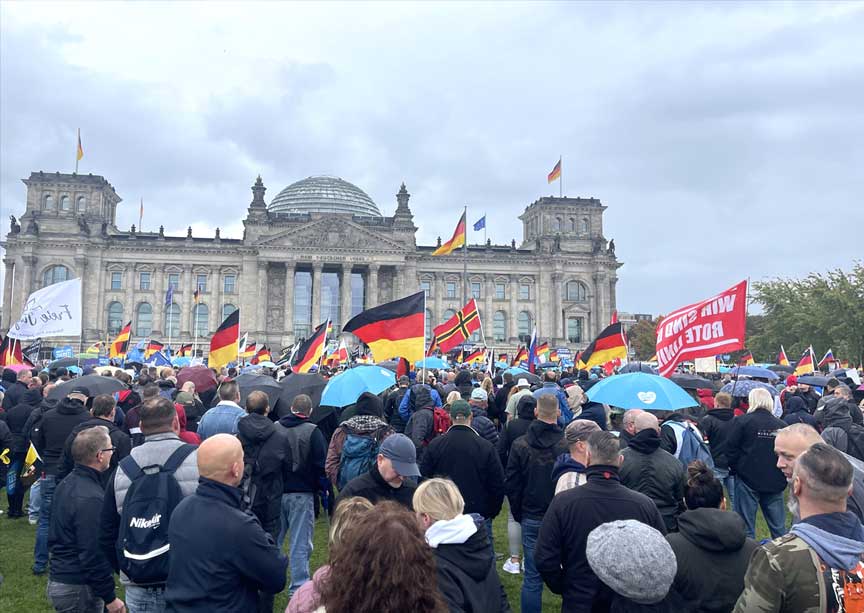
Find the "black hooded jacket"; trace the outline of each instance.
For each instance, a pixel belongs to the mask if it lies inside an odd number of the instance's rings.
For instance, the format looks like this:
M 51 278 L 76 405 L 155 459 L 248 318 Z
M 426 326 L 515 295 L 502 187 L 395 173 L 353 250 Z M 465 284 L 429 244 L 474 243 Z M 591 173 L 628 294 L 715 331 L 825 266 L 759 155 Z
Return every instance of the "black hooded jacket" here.
M 40 421 L 34 426 L 32 434 L 32 441 L 43 460 L 45 472 L 49 475 L 56 475 L 66 441 L 70 434 L 77 425 L 91 418 L 83 402 L 66 397 L 62 399 L 56 408 L 45 412 Z
M 283 475 L 286 469 L 290 470 L 292 463 L 292 452 L 283 430 L 279 428 L 265 415 L 250 413 L 239 420 L 237 436 L 243 447 L 246 472 L 241 488 L 246 492 L 245 496 L 251 500 L 251 509 L 267 532 L 278 528 L 283 488 Z M 252 479 L 247 485 L 246 479 Z M 244 505 L 250 502 L 246 499 Z
M 729 435 L 727 451 L 730 469 L 750 488 L 758 493 L 776 494 L 784 491 L 787 485 L 786 478 L 776 465 L 777 459 L 773 449 L 777 430 L 784 428 L 786 424 L 764 409 L 758 409 L 734 419 L 735 425 Z
M 524 435 L 528 430 L 529 426 L 534 419 L 534 411 L 537 402 L 533 395 L 527 395 L 519 399 L 517 406 L 517 417 L 508 421 L 498 441 L 498 451 L 500 460 L 503 467 L 507 466 L 510 451 L 515 440 Z
M 380 501 L 390 500 L 401 504 L 410 510 L 413 510 L 413 494 L 417 487 L 410 479 L 404 479 L 400 487 L 394 488 L 385 481 L 378 470 L 376 462 L 368 472 L 352 479 L 340 492 L 336 503 L 351 496 L 359 496 L 365 498 L 374 504 Z
M 685 509 L 683 500 L 686 475 L 682 463 L 669 453 L 660 448 L 660 437 L 656 431 L 649 428 L 639 432 L 631 439 L 627 448 L 622 451 L 624 459 L 620 471 L 621 483 L 631 489 L 642 493 L 653 500 L 664 519 L 668 531 L 676 529 L 677 518 Z
M 110 460 L 109 469 L 100 474 L 103 486 L 107 486 L 109 480 L 113 477 L 114 471 L 120 461 L 131 453 L 131 438 L 111 421 L 95 417 L 93 417 L 76 425 L 66 440 L 58 467 L 58 478 L 63 478 L 73 470 L 75 464 L 72 458 L 71 448 L 77 434 L 86 429 L 96 426 L 102 426 L 107 427 L 114 451 Z
M 752 552 L 758 546 L 755 541 L 746 537 L 744 522 L 737 513 L 711 508 L 700 508 L 684 512 L 678 519 L 678 532 L 666 536 L 677 559 L 677 572 L 673 587 L 687 603 L 689 611 L 709 613 L 731 612 L 744 587 L 744 578 Z
M 7 411 L 19 404 L 21 404 L 24 397 L 28 390 L 28 386 L 22 382 L 16 381 L 10 385 L 7 384 L 6 390 L 2 402 L 2 408 Z
M 816 427 L 817 423 L 816 419 L 811 414 L 805 398 L 797 394 L 790 397 L 787 401 L 785 408 L 785 413 L 782 418 L 785 423 L 791 425 L 797 423 L 804 423 Z
M 31 389 L 26 392 L 22 398 L 21 402 L 6 412 L 6 422 L 11 432 L 13 439 L 12 453 L 24 453 L 28 450 L 29 444 L 28 438 L 26 432 L 26 425 L 30 416 L 33 411 L 41 402 L 41 394 L 39 389 Z
M 707 415 L 700 420 L 699 427 L 709 446 L 716 468 L 726 469 L 729 465 L 727 453 L 729 435 L 734 425 L 734 410 L 730 408 L 716 408 L 708 410 Z
M 512 446 L 505 473 L 505 487 L 513 517 L 518 523 L 525 517 L 541 521 L 554 495 L 555 485 L 552 480 L 552 472 L 556 457 L 568 451 L 563 439 L 563 431 L 558 425 L 536 420 L 529 425 L 526 434 L 515 441 Z

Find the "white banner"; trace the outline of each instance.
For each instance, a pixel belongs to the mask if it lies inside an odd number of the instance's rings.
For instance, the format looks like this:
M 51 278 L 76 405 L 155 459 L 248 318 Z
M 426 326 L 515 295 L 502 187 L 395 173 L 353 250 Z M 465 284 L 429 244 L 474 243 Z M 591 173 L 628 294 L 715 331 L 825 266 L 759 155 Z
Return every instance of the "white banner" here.
M 64 282 L 56 283 L 31 294 L 25 304 L 20 319 L 9 328 L 8 336 L 22 340 L 28 340 L 56 336 L 81 336 L 81 279 L 77 278 Z
M 699 358 L 694 358 L 694 370 L 698 373 L 717 373 L 716 357 L 712 356 L 711 357 Z

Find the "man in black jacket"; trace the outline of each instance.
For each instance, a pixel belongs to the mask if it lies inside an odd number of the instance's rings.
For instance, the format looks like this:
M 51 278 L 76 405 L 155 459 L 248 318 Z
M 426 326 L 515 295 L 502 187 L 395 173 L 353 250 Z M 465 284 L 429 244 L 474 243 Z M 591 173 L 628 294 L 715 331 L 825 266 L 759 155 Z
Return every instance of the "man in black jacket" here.
M 500 512 L 504 497 L 504 472 L 494 446 L 482 437 L 471 427 L 472 411 L 468 403 L 460 399 L 451 404 L 450 413 L 453 424 L 447 433 L 432 440 L 425 453 L 420 467 L 422 475 L 427 478 L 438 476 L 449 478 L 457 485 L 465 502 L 465 514 L 475 513 L 485 518 L 488 535 L 492 538 L 492 521 Z
M 24 369 L 19 371 L 16 376 L 13 371 L 4 368 L 4 382 L 7 386 L 2 401 L 2 408 L 7 411 L 19 404 L 24 395 L 27 391 L 32 377 L 32 371 L 28 369 Z M 11 375 L 6 375 L 7 371 Z
M 47 592 L 56 611 L 79 611 L 102 612 L 103 606 L 111 613 L 124 610 L 124 603 L 116 597 L 112 569 L 99 546 L 98 536 L 104 492 L 100 475 L 108 469 L 113 450 L 106 426 L 95 426 L 82 431 L 75 437 L 71 450 L 75 469 L 55 488 L 56 503 L 53 508 L 48 542 L 50 550 L 50 573 Z
M 734 411 L 731 407 L 732 403 L 732 396 L 724 391 L 715 396 L 714 401 L 715 405 L 700 422 L 699 426 L 708 445 L 714 462 L 714 475 L 726 488 L 731 507 L 733 500 L 735 486 L 734 484 L 735 478 L 729 473 L 728 440 L 734 424 Z
M 241 510 L 243 492 L 238 486 L 242 480 L 244 471 L 243 448 L 236 437 L 226 434 L 215 434 L 207 438 L 198 449 L 197 459 L 200 478 L 196 493 L 180 502 L 172 514 L 169 526 L 169 538 L 172 548 L 166 591 L 166 611 L 180 612 L 205 611 L 253 611 L 257 610 L 258 592 L 277 593 L 285 588 L 288 561 L 255 517 Z
M 394 432 L 382 442 L 376 461 L 368 472 L 352 479 L 340 492 L 337 501 L 353 496 L 364 497 L 374 504 L 384 500 L 391 500 L 413 510 L 412 498 L 417 485 L 405 477 L 419 477 L 421 473 L 416 463 L 416 453 L 414 445 L 408 437 Z
M 398 381 L 398 387 L 390 392 L 385 403 L 384 414 L 385 418 L 396 433 L 405 433 L 406 422 L 399 413 L 399 405 L 407 392 L 410 385 L 410 378 L 402 374 Z
M 537 399 L 536 419 L 529 425 L 527 433 L 512 444 L 505 474 L 505 487 L 514 520 L 522 525 L 522 543 L 524 556 L 525 572 L 521 594 L 521 611 L 528 613 L 538 613 L 542 607 L 542 581 L 534 562 L 534 550 L 542 519 L 554 495 L 554 484 L 551 476 L 555 460 L 560 454 L 568 452 L 563 439 L 563 431 L 557 424 L 560 411 L 557 397 L 547 394 Z
M 631 489 L 644 494 L 653 500 L 664 519 L 667 531 L 674 531 L 677 527 L 677 517 L 685 510 L 684 495 L 686 476 L 682 463 L 669 453 L 660 448 L 659 424 L 657 419 L 651 412 L 643 412 L 637 416 L 635 423 L 636 434 L 630 441 L 628 447 L 621 452 L 623 459 L 619 473 L 621 483 Z
M 92 418 L 85 421 L 75 426 L 66 441 L 58 470 L 58 479 L 62 479 L 71 472 L 74 466 L 71 449 L 77 434 L 85 429 L 95 426 L 104 426 L 108 428 L 113 449 L 114 448 L 109 469 L 103 472 L 101 476 L 103 485 L 107 486 L 120 460 L 128 456 L 131 450 L 131 441 L 129 436 L 114 424 L 116 406 L 113 396 L 109 394 L 102 394 L 93 398 L 91 412 Z
M 23 503 L 25 492 L 20 476 L 30 443 L 26 428 L 30 416 L 41 401 L 41 386 L 37 386 L 30 389 L 22 396 L 21 402 L 6 412 L 6 422 L 12 436 L 11 459 L 9 467 L 9 478 L 7 482 L 7 494 L 9 505 L 8 517 L 11 519 L 23 517 Z
M 611 592 L 601 583 L 592 570 L 586 558 L 586 544 L 589 533 L 599 525 L 616 520 L 634 519 L 653 527 L 665 534 L 665 523 L 651 498 L 622 486 L 619 479 L 619 469 L 621 458 L 618 439 L 611 433 L 602 431 L 591 434 L 587 439 L 588 457 L 587 482 L 582 486 L 565 491 L 556 496 L 550 505 L 542 523 L 534 554 L 537 568 L 547 586 L 554 592 L 563 595 L 562 611 L 591 611 L 593 605 L 598 610 L 607 610 Z
M 91 418 L 84 404 L 90 395 L 89 389 L 83 386 L 75 386 L 67 396 L 61 400 L 56 409 L 47 411 L 33 430 L 31 439 L 44 464 L 40 485 L 41 505 L 34 548 L 34 564 L 32 568 L 34 574 L 40 575 L 45 573 L 48 560 L 48 536 L 54 492 L 57 484 L 57 475 L 61 456 L 66 440 L 76 425 Z

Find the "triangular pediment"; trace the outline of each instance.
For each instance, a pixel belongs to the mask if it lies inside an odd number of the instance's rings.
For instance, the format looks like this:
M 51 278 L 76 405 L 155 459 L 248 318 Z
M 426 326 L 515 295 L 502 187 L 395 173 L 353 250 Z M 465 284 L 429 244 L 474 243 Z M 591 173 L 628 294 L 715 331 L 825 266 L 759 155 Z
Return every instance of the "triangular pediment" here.
M 406 246 L 381 233 L 344 218 L 334 217 L 318 219 L 274 234 L 259 241 L 258 245 L 262 247 L 311 248 L 333 249 L 338 248 L 347 248 L 357 250 L 369 249 L 374 251 L 389 250 L 405 251 Z

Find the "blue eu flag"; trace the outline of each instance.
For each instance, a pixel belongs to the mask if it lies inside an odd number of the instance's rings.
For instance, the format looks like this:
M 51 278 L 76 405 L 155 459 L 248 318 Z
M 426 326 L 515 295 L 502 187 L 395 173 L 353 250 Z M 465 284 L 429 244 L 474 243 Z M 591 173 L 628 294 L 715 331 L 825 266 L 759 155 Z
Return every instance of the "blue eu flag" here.
M 478 231 L 485 228 L 486 226 L 486 221 L 485 214 L 484 216 L 474 223 L 473 227 L 474 231 Z

